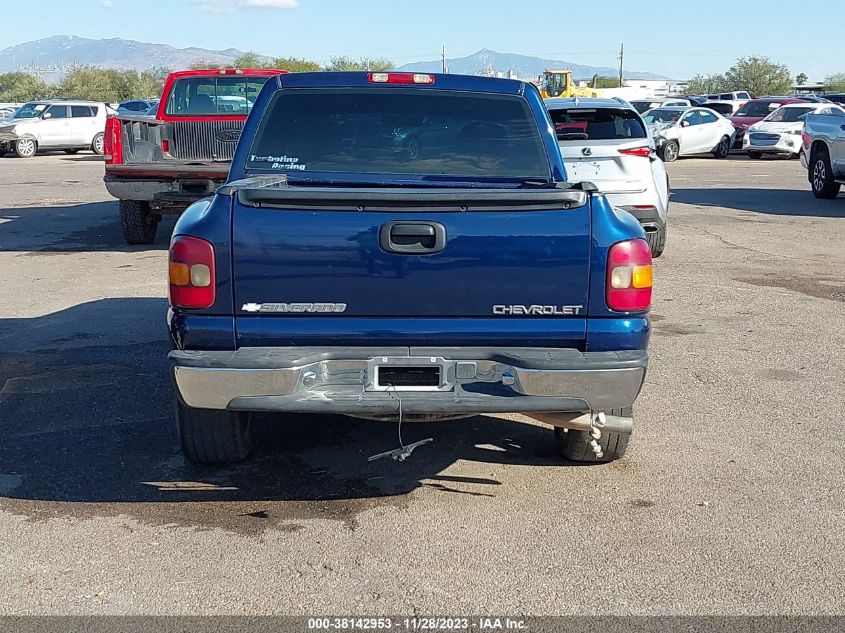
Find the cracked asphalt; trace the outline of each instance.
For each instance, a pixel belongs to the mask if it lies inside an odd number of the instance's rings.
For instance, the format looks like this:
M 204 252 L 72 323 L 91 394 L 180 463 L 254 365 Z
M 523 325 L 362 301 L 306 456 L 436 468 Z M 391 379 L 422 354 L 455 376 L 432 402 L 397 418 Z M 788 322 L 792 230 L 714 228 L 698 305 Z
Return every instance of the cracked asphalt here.
M 0 158 L 0 519 L 0 615 L 93 614 L 596 614 L 845 614 L 845 521 L 843 471 L 845 452 L 845 199 L 816 201 L 797 160 L 688 159 L 669 165 L 673 191 L 667 252 L 657 263 L 651 366 L 636 412 L 635 434 L 627 457 L 616 464 L 584 467 L 562 462 L 554 455 L 551 430 L 517 415 L 409 426 L 405 440 L 436 438 L 405 463 L 367 462 L 367 456 L 395 447 L 395 426 L 342 418 L 266 416 L 259 418 L 255 456 L 233 468 L 201 468 L 184 462 L 177 447 L 166 361 L 166 248 L 171 221 L 150 248 L 122 244 L 116 204 L 103 189 L 101 160 L 86 153 L 46 155 L 27 160 Z

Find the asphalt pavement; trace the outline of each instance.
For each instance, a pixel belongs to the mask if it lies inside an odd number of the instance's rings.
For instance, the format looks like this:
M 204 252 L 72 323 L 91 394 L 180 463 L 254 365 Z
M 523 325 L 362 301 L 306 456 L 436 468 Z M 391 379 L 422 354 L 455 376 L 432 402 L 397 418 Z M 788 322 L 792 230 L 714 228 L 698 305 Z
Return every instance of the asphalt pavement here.
M 186 464 L 177 447 L 166 358 L 166 248 L 173 221 L 166 221 L 154 246 L 127 247 L 121 237 L 117 206 L 102 187 L 102 161 L 88 153 L 0 159 L 0 584 L 0 615 L 87 614 L 571 614 L 845 614 L 845 513 L 843 475 L 845 452 L 845 195 L 834 201 L 815 200 L 797 160 L 683 159 L 669 166 L 673 191 L 667 251 L 657 263 L 650 373 L 636 410 L 635 434 L 626 459 L 610 465 L 582 466 L 563 462 L 554 454 L 552 430 L 518 415 L 406 427 L 405 441 L 434 437 L 405 463 L 367 462 L 367 456 L 396 447 L 395 425 L 335 417 L 259 416 L 254 457 L 229 469 Z

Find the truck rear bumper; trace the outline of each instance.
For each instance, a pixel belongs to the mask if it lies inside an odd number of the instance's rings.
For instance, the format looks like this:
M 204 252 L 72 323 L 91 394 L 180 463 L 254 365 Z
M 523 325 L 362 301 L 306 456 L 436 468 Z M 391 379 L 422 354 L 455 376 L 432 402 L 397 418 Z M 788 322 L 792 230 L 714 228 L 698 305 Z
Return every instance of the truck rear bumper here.
M 178 398 L 187 406 L 204 409 L 255 411 L 338 413 L 363 416 L 396 414 L 400 396 L 404 414 L 440 414 L 579 411 L 606 410 L 630 406 L 639 394 L 647 369 L 647 354 L 644 350 L 613 352 L 582 352 L 572 349 L 520 348 L 242 348 L 237 351 L 172 351 L 169 357 Z

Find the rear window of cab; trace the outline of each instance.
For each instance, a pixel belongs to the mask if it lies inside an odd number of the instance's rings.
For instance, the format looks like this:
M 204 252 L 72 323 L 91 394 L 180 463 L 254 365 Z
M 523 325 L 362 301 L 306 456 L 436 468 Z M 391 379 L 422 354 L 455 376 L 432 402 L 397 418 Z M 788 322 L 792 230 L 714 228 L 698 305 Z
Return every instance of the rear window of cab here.
M 526 100 L 520 96 L 427 89 L 369 88 L 365 89 L 288 89 L 277 92 L 264 115 L 247 158 L 247 169 L 295 172 L 336 172 L 463 177 L 495 177 L 550 180 L 550 166 L 535 118 Z
M 646 130 L 638 114 L 631 110 L 622 108 L 602 108 L 590 109 L 575 108 L 565 109 L 549 110 L 558 140 L 613 140 L 640 139 L 647 138 Z

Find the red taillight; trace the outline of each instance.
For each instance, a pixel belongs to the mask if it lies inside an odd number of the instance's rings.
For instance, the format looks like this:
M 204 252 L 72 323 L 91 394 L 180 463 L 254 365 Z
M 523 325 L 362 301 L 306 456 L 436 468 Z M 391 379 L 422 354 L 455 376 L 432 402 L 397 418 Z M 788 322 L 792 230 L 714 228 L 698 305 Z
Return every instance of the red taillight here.
M 627 155 L 635 156 L 644 157 L 648 158 L 652 156 L 653 152 L 651 148 L 647 146 L 633 148 L 623 149 L 618 150 L 620 154 Z
M 430 74 L 420 73 L 373 72 L 367 74 L 368 82 L 372 83 L 387 84 L 422 85 L 431 85 L 435 83 L 435 76 Z
M 105 163 L 118 165 L 123 163 L 121 134 L 122 132 L 122 126 L 120 121 L 115 115 L 107 117 L 104 137 L 103 150 Z
M 647 310 L 651 306 L 652 290 L 652 255 L 647 241 L 643 239 L 632 239 L 615 244 L 609 249 L 606 285 L 606 304 L 612 311 L 627 312 L 634 312 Z
M 169 153 L 169 140 L 165 139 L 164 138 L 161 142 L 161 146 L 163 154 L 164 153 Z
M 170 303 L 173 307 L 186 308 L 207 308 L 213 305 L 216 299 L 216 281 L 213 245 L 206 241 L 195 237 L 177 236 L 171 241 L 169 256 L 169 291 Z

